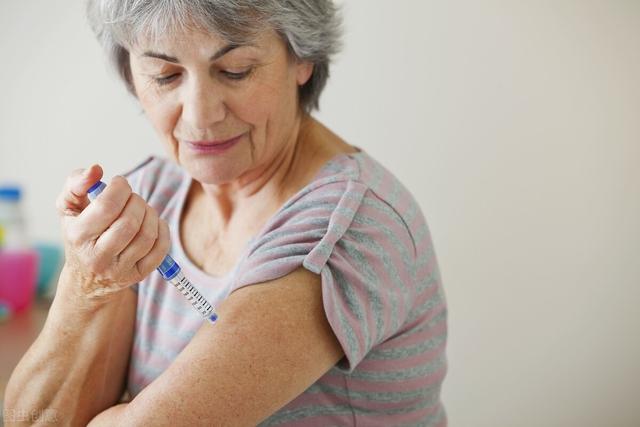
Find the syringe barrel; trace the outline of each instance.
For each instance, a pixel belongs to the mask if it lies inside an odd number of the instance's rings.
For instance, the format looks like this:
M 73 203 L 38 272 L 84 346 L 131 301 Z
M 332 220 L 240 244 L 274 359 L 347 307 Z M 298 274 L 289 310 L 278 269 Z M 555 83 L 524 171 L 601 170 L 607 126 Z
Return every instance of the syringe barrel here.
M 183 294 L 183 295 L 201 315 L 204 318 L 213 323 L 217 320 L 217 316 L 212 305 L 208 302 L 183 274 L 181 270 L 170 279 L 166 280 L 170 283 Z

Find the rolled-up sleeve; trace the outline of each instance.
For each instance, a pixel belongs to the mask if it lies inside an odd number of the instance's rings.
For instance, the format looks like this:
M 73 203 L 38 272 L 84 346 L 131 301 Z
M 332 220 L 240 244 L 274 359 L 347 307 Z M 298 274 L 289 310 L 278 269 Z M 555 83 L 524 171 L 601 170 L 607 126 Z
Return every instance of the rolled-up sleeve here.
M 248 285 L 261 283 L 281 277 L 302 266 L 308 270 L 321 276 L 323 303 L 327 319 L 346 356 L 337 368 L 351 373 L 374 346 L 395 334 L 406 321 L 415 293 L 415 247 L 407 226 L 391 206 L 378 197 L 364 183 L 348 180 L 322 185 L 285 206 L 251 248 L 248 254 L 240 265 L 232 291 Z

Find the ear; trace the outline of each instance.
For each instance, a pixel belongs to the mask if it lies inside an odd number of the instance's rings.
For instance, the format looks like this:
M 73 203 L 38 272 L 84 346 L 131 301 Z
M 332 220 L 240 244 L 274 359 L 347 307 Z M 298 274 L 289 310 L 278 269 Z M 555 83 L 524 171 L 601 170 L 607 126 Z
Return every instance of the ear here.
M 297 84 L 300 86 L 304 85 L 310 78 L 313 72 L 314 67 L 312 62 L 306 61 L 301 61 L 296 63 L 296 76 Z

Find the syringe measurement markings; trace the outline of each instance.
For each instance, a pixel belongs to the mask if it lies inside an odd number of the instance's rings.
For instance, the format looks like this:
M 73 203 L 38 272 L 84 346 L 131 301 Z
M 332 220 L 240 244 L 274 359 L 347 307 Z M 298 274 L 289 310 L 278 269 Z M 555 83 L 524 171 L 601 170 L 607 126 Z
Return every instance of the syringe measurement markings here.
M 213 324 L 218 318 L 213 307 L 188 280 L 181 271 L 180 267 L 171 256 L 167 254 L 163 260 L 161 265 L 156 269 L 166 281 L 173 285 L 184 296 L 191 302 L 193 307 L 208 320 Z M 87 194 L 90 201 L 92 201 L 101 194 L 106 187 L 106 183 L 98 181 L 88 189 Z
M 209 314 L 213 308 L 211 304 L 206 301 L 206 300 L 185 277 L 182 277 L 176 286 L 181 292 L 192 304 L 200 313 L 205 314 Z

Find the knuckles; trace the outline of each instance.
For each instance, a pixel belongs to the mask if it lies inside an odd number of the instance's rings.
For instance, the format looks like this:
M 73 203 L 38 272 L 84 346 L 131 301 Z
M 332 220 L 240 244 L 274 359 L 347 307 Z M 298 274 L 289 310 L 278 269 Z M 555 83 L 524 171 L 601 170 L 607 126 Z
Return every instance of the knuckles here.
M 147 204 L 146 203 L 142 197 L 135 193 L 131 193 L 131 195 L 128 202 L 129 203 L 135 208 L 141 212 L 141 216 L 145 214 Z
M 150 205 L 146 205 L 144 220 L 145 223 L 149 224 L 150 223 L 155 225 L 153 226 L 144 227 L 141 231 L 140 237 L 145 241 L 154 241 L 158 239 L 160 235 L 160 220 L 155 210 Z
M 120 233 L 125 236 L 129 237 L 133 236 L 137 234 L 140 228 L 141 223 L 140 219 L 135 217 L 127 216 L 117 220 L 117 227 Z
M 98 214 L 110 217 L 115 217 L 119 216 L 129 199 L 134 196 L 139 198 L 140 197 L 132 193 L 132 190 L 128 182 L 125 178 L 116 175 L 111 181 L 109 185 L 111 189 L 110 193 L 119 195 L 117 198 L 107 196 L 107 194 L 93 202 L 97 205 Z
M 122 210 L 123 206 L 116 201 L 110 198 L 102 198 L 104 199 L 99 199 L 94 202 L 97 206 L 95 209 L 98 211 L 98 215 L 102 216 L 111 217 L 117 217 Z
M 109 186 L 113 186 L 117 187 L 117 191 L 120 193 L 125 193 L 130 194 L 132 193 L 132 189 L 128 182 L 126 178 L 125 178 L 121 176 L 117 175 L 112 178 L 112 179 Z
M 145 244 L 150 245 L 156 241 L 158 237 L 158 232 L 157 228 L 153 230 L 147 229 L 142 229 L 139 234 L 139 239 Z

